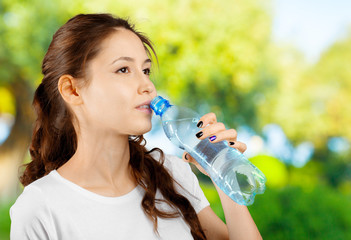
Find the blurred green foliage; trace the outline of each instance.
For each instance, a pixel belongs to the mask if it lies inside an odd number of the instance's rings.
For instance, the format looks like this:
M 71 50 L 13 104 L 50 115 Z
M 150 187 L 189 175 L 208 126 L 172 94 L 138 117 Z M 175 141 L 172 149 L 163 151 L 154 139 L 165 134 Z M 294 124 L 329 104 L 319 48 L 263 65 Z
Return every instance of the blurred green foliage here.
M 282 187 L 286 185 L 288 182 L 288 172 L 287 168 L 284 163 L 283 163 L 278 159 L 271 156 L 259 155 L 250 159 L 251 162 L 259 169 L 263 172 L 267 179 L 266 186 L 278 187 Z
M 273 67 L 277 80 L 277 89 L 269 94 L 266 103 L 270 108 L 259 108 L 259 116 L 263 119 L 261 127 L 270 122 L 274 122 L 278 124 L 283 128 L 289 139 L 296 143 L 307 140 L 313 142 L 317 151 L 324 151 L 326 144 L 331 137 L 342 136 L 346 138 L 351 142 L 351 108 L 349 103 L 351 100 L 351 72 L 348 62 L 351 56 L 351 28 L 350 33 L 343 39 L 341 39 L 322 54 L 320 61 L 313 65 L 306 64 L 302 55 L 292 48 L 275 48 L 271 56 L 280 63 Z
M 351 239 L 351 195 L 345 195 L 329 187 L 321 186 L 308 190 L 295 186 L 287 186 L 280 188 L 267 188 L 264 195 L 257 195 L 254 204 L 248 207 L 250 212 L 260 231 L 263 239 L 277 240 L 308 239 Z M 225 220 L 224 215 L 217 192 L 213 186 L 202 184 L 202 188 L 206 196 L 211 203 L 211 207 L 224 222 Z
M 10 221 L 9 210 L 14 201 L 11 201 L 11 202 L 0 204 L 0 238 L 1 240 L 10 239 Z
M 262 235 L 264 239 L 330 239 L 351 239 L 351 195 L 344 195 L 332 188 L 323 186 L 319 186 L 311 190 L 304 190 L 302 187 L 289 186 L 279 189 L 267 189 L 264 197 L 258 195 L 253 206 L 248 208 L 260 229 Z
M 158 56 L 159 68 L 154 68 L 152 77 L 159 92 L 165 93 L 177 104 L 186 105 L 203 113 L 214 111 L 219 119 L 231 128 L 247 124 L 259 134 L 263 126 L 270 123 L 279 124 L 294 145 L 307 140 L 312 142 L 316 148 L 313 159 L 301 169 L 284 164 L 274 157 L 265 155 L 256 156 L 250 160 L 267 175 L 267 192 L 257 196 L 254 205 L 249 208 L 262 234 L 265 239 L 350 239 L 351 152 L 333 153 L 325 146 L 331 137 L 342 136 L 351 141 L 351 93 L 351 69 L 348 65 L 351 54 L 351 35 L 334 44 L 315 65 L 309 65 L 304 60 L 303 55 L 290 46 L 277 46 L 271 42 L 272 19 L 270 1 L 256 0 L 228 0 L 214 1 L 210 0 L 120 1 L 101 0 L 97 1 L 69 0 L 54 1 L 32 0 L 1 0 L 0 7 L 0 112 L 14 114 L 22 104 L 18 84 L 26 85 L 23 91 L 33 94 L 35 88 L 41 80 L 40 65 L 54 32 L 71 17 L 79 13 L 109 12 L 122 17 L 130 17 L 131 21 L 154 42 Z M 202 180 L 202 186 L 215 212 L 224 220 L 224 215 L 216 191 Z M 8 211 L 10 204 L 0 206 L 0 239 L 7 239 L 9 227 Z
M 54 32 L 73 15 L 83 12 L 109 12 L 124 17 L 129 17 L 141 31 L 147 33 L 155 44 L 160 65 L 159 70 L 154 69 L 153 79 L 159 91 L 166 93 L 177 104 L 185 104 L 204 113 L 212 111 L 229 127 L 236 127 L 246 124 L 260 133 L 263 126 L 269 123 L 280 124 L 293 144 L 308 140 L 314 143 L 318 149 L 323 149 L 331 136 L 344 136 L 351 141 L 350 116 L 349 106 L 351 88 L 349 81 L 351 74 L 347 64 L 351 51 L 350 37 L 335 44 L 314 67 L 305 63 L 301 54 L 292 48 L 277 46 L 270 41 L 271 37 L 272 20 L 270 3 L 262 0 L 222 0 L 220 4 L 212 0 L 148 1 L 81 1 L 51 1 L 33 0 L 29 1 L 5 0 L 0 3 L 0 34 L 1 38 L 0 53 L 0 86 L 12 91 L 11 83 L 23 81 L 29 83 L 28 91 L 33 94 L 34 89 L 41 80 L 40 64 Z M 7 98 L 7 102 L 0 102 L 0 111 L 9 111 L 7 105 L 14 105 L 17 99 Z

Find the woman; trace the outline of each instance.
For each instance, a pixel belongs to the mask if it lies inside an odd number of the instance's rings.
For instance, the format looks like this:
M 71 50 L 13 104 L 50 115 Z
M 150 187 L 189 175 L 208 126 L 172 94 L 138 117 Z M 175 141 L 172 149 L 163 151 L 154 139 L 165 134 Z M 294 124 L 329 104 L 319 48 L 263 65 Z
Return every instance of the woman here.
M 213 212 L 188 164 L 173 156 L 164 156 L 160 149 L 146 150 L 143 135 L 151 129 L 151 120 L 152 112 L 149 107 L 150 102 L 156 95 L 156 90 L 149 78 L 152 63 L 150 49 L 155 53 L 150 41 L 125 20 L 106 14 L 80 14 L 71 19 L 55 33 L 42 65 L 43 80 L 36 90 L 33 103 L 38 116 L 34 128 L 30 150 L 32 160 L 26 167 L 20 181 L 26 187 L 10 210 L 11 222 L 11 239 L 199 239 L 261 239 L 260 235 L 246 207 L 238 205 L 216 187 L 222 203 L 227 226 Z M 246 145 L 236 140 L 236 133 L 234 129 L 226 130 L 223 124 L 217 122 L 214 113 L 203 115 L 198 125 L 202 133 L 201 140 L 214 135 L 218 138 L 214 142 L 226 140 L 242 152 L 246 150 Z M 183 157 L 185 161 L 194 163 L 204 173 L 189 154 L 184 153 Z

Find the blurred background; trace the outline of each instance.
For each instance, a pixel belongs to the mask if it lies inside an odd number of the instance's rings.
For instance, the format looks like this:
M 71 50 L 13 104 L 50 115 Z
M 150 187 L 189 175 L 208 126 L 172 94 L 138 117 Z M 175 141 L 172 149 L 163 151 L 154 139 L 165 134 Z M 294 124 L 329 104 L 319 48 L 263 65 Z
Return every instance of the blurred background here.
M 235 128 L 238 132 L 238 140 L 246 143 L 249 147 L 245 154 L 267 176 L 267 188 L 265 194 L 256 196 L 255 202 L 249 209 L 264 239 L 351 239 L 351 66 L 351 2 L 346 0 L 297 0 L 293 1 L 283 0 L 162 0 L 135 1 L 105 0 L 59 0 L 0 0 L 0 239 L 8 239 L 10 226 L 9 209 L 23 189 L 18 180 L 18 166 L 29 160 L 28 147 L 35 118 L 31 103 L 34 92 L 41 80 L 41 63 L 55 31 L 70 18 L 79 13 L 109 12 L 122 17 L 130 17 L 140 31 L 145 32 L 155 44 L 160 67 L 154 69 L 152 77 L 159 93 L 167 97 L 174 103 L 192 108 L 203 114 L 210 112 L 216 113 L 219 121 L 224 122 L 228 128 Z M 153 130 L 146 135 L 147 147 L 159 146 L 167 153 L 182 155 L 164 136 L 159 120 L 154 118 Z M 217 193 L 205 176 L 197 174 L 214 211 L 224 220 L 224 216 Z

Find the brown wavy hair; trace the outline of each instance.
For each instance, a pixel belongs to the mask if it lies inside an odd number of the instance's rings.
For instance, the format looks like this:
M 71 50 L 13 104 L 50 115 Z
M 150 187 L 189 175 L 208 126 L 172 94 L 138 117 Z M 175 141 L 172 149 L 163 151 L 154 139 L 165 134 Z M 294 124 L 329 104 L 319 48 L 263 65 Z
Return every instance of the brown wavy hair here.
M 29 149 L 32 161 L 24 165 L 25 169 L 20 179 L 21 183 L 25 186 L 46 175 L 52 170 L 57 169 L 69 160 L 75 152 L 77 147 L 77 136 L 73 124 L 74 116 L 65 103 L 58 90 L 58 81 L 61 76 L 67 74 L 78 79 L 84 79 L 87 63 L 97 55 L 102 41 L 119 28 L 124 28 L 131 31 L 137 35 L 144 45 L 147 53 L 151 59 L 150 48 L 157 60 L 155 51 L 150 40 L 142 33 L 137 31 L 134 26 L 125 19 L 119 18 L 109 14 L 80 14 L 72 18 L 53 35 L 53 39 L 43 60 L 42 67 L 43 78 L 34 95 L 33 105 L 37 115 L 33 130 L 31 144 Z M 157 218 L 173 218 L 182 217 L 189 226 L 194 239 L 206 239 L 195 210 L 187 198 L 177 192 L 174 185 L 177 184 L 170 174 L 163 165 L 164 155 L 161 149 L 155 148 L 149 151 L 145 147 L 145 140 L 141 134 L 140 136 L 129 137 L 130 153 L 130 163 L 133 175 L 138 184 L 143 187 L 145 193 L 141 204 L 145 213 L 154 224 L 154 229 L 157 234 Z M 171 206 L 174 212 L 164 212 L 156 207 L 156 202 L 165 202 Z M 153 159 L 151 153 L 155 151 L 160 153 L 160 160 Z M 164 199 L 155 199 L 157 188 L 162 194 Z M 89 83 L 85 80 L 77 84 L 82 86 Z

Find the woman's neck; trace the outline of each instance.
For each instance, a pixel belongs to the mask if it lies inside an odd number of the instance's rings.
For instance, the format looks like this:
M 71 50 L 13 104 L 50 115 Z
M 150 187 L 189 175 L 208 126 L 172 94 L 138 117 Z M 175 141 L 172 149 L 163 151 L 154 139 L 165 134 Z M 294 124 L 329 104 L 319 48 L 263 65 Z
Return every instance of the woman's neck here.
M 79 137 L 77 149 L 74 155 L 62 166 L 57 171 L 61 176 L 86 189 L 101 195 L 108 196 L 120 196 L 126 194 L 135 188 L 136 184 L 132 174 L 132 170 L 129 163 L 130 155 L 128 136 L 111 136 L 105 134 L 104 136 Z

